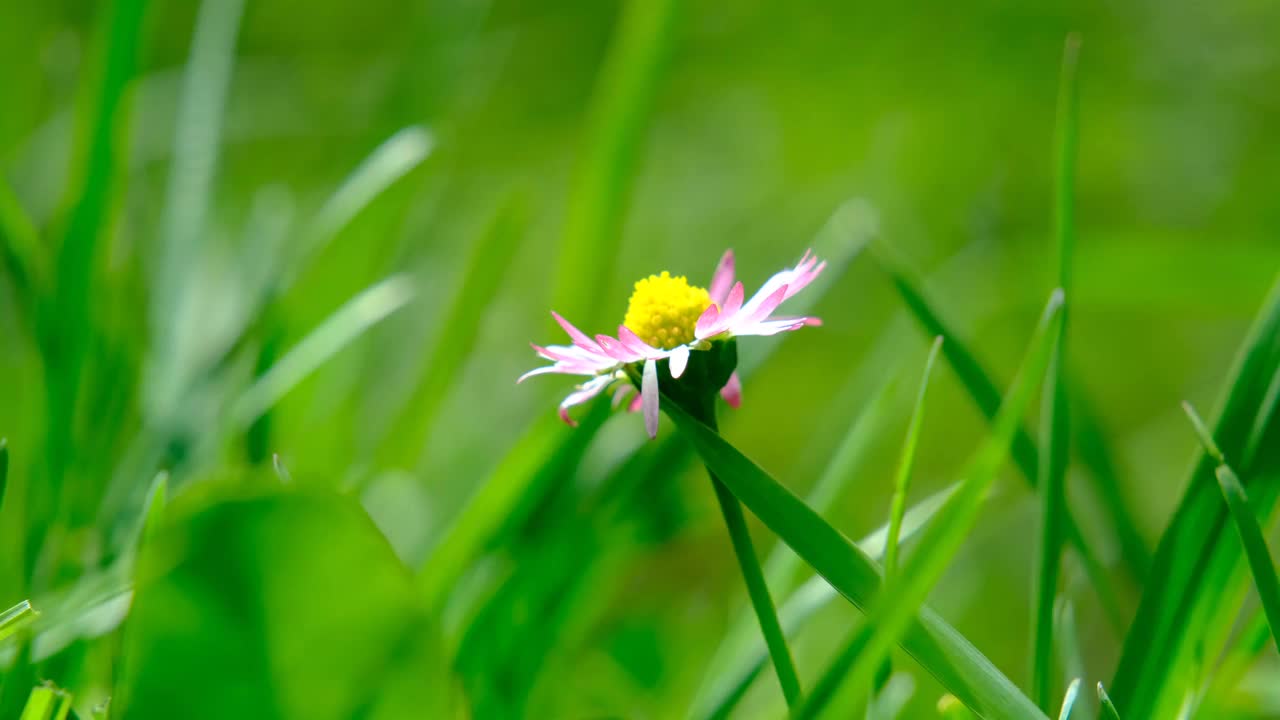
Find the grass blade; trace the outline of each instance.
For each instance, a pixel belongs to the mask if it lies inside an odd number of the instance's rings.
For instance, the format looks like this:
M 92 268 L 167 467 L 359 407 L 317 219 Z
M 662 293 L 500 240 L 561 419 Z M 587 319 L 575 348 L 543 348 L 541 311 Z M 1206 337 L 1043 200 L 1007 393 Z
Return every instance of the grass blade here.
M 805 500 L 808 505 L 820 514 L 826 514 L 841 495 L 843 491 L 857 476 L 856 471 L 888 424 L 888 419 L 895 397 L 897 382 L 896 378 L 884 383 L 854 420 Z M 771 553 L 765 564 L 765 573 L 772 587 L 791 588 L 802 561 L 784 544 L 778 544 Z
M 897 566 L 898 541 L 902 523 L 905 514 L 906 502 L 918 439 L 923 420 L 927 392 L 935 361 L 944 341 L 942 336 L 938 336 L 933 343 L 926 361 L 924 372 L 916 397 L 915 404 L 902 450 L 894 487 L 884 563 L 884 573 L 887 579 L 893 575 Z
M 579 427 L 569 432 L 558 419 L 549 417 L 537 422 L 504 458 L 497 468 L 466 504 L 421 567 L 418 582 L 420 592 L 428 608 L 438 610 L 452 587 L 465 572 L 470 563 L 501 529 L 521 522 L 521 508 L 528 508 L 537 496 L 578 462 L 609 413 L 609 403 L 595 403 L 587 415 L 579 420 Z
M 1226 642 L 1248 580 L 1240 546 L 1223 537 L 1229 520 L 1214 473 L 1217 463 L 1205 452 L 1196 458 L 1184 495 L 1157 548 L 1147 586 L 1127 637 L 1110 691 L 1118 707 L 1131 717 L 1158 717 L 1176 714 L 1186 684 L 1193 677 L 1197 654 L 1216 653 Z M 1239 459 L 1239 472 L 1252 480 L 1247 490 L 1257 513 L 1266 518 L 1274 507 L 1280 487 L 1280 422 L 1266 397 L 1280 366 L 1280 281 L 1278 277 L 1238 354 L 1211 435 L 1226 455 Z M 1257 449 L 1252 455 L 1245 452 L 1250 447 Z
M 21 310 L 22 320 L 28 325 L 27 330 L 34 330 L 35 308 L 45 292 L 46 275 L 45 260 L 40 251 L 39 233 L 6 180 L 0 175 L 0 265 L 8 274 L 15 291 L 15 300 Z
M 7 493 L 8 484 L 9 454 L 8 443 L 7 438 L 0 437 L 0 510 L 3 509 Z
M 170 347 L 181 330 L 178 326 L 183 317 L 184 297 L 188 290 L 190 268 L 197 266 L 213 199 L 222 125 L 235 59 L 235 47 L 245 0 L 205 0 L 200 3 L 176 112 L 172 160 L 168 181 L 162 231 L 163 240 L 152 299 L 152 311 L 160 347 Z
M 908 560 L 901 573 L 887 578 L 884 591 L 876 601 L 864 624 L 834 664 L 839 667 L 828 671 L 821 686 L 814 689 L 797 715 L 800 719 L 817 716 L 840 683 L 847 682 L 858 694 L 870 688 L 876 671 L 913 618 L 969 533 L 1004 460 L 1014 433 L 1050 358 L 1053 340 L 1061 324 L 1062 291 L 1055 291 L 1046 307 L 1032 339 L 1021 370 L 999 412 L 991 433 L 966 465 L 960 489 L 925 532 L 917 552 Z M 984 711 L 954 689 L 947 688 L 981 716 Z
M 813 510 L 824 515 L 846 487 L 856 476 L 855 472 L 886 425 L 897 385 L 897 378 L 884 382 L 852 422 L 805 501 Z M 725 687 L 741 679 L 742 658 L 746 647 L 758 639 L 756 619 L 751 611 L 744 609 L 731 624 L 708 666 L 710 670 L 694 697 L 695 717 L 714 717 L 731 709 L 723 706 L 726 701 Z M 803 562 L 785 543 L 777 543 L 763 566 L 768 585 L 783 595 L 794 586 Z M 878 533 L 878 547 L 883 550 L 887 526 Z M 781 610 L 783 626 L 787 627 L 786 608 L 790 598 Z M 867 552 L 878 557 L 882 552 Z
M 97 38 L 103 53 L 81 74 L 92 79 L 76 139 L 77 148 L 66 192 L 69 213 L 54 264 L 51 301 L 41 316 L 41 350 L 44 362 L 46 402 L 45 425 L 46 481 L 27 486 L 28 508 L 32 508 L 31 527 L 38 527 L 76 490 L 63 487 L 65 472 L 77 447 L 75 440 L 76 413 L 91 338 L 95 337 L 92 314 L 95 273 L 101 240 L 105 234 L 119 187 L 118 176 L 125 148 L 128 88 L 135 75 L 146 0 L 123 0 L 102 6 L 105 36 Z M 27 567 L 33 567 L 35 547 L 27 546 Z
M 913 555 L 901 574 L 891 579 L 875 603 L 866 624 L 865 652 L 859 653 L 850 676 L 854 688 L 869 687 L 875 669 L 891 646 L 898 641 L 951 692 L 981 715 L 988 717 L 1044 717 L 1042 713 L 974 650 L 951 647 L 960 637 L 927 623 L 928 612 L 919 612 L 929 591 L 964 538 L 1007 451 L 1019 419 L 1048 360 L 1051 333 L 1060 316 L 1061 294 L 1055 291 L 1038 326 L 1024 369 L 1003 406 L 993 433 L 973 457 L 960 491 L 952 497 L 921 540 L 922 550 Z M 743 503 L 854 604 L 864 609 L 878 588 L 878 573 L 869 559 L 809 507 L 704 426 L 668 401 L 663 407 L 709 465 Z M 818 709 L 816 689 L 796 715 L 805 717 L 807 708 Z
M 359 164 L 320 208 L 307 228 L 291 270 L 293 274 L 280 285 L 287 289 L 292 277 L 301 272 L 311 258 L 320 252 L 330 240 L 389 187 L 423 162 L 432 152 L 436 141 L 430 132 L 421 126 L 408 126 L 398 131 L 382 143 Z
M 306 337 L 267 372 L 256 380 L 234 403 L 230 412 L 231 423 L 238 431 L 245 428 L 327 360 L 371 327 L 409 302 L 413 295 L 413 289 L 407 278 L 398 275 L 387 278 L 362 292 L 339 309 Z
M 993 421 L 999 411 L 1000 395 L 994 382 L 971 351 L 943 322 L 900 262 L 890 257 L 888 249 L 881 244 L 873 244 L 873 255 L 885 271 L 922 328 L 932 336 L 944 336 L 943 355 L 982 413 Z M 1088 544 L 1068 508 L 1064 529 L 1065 537 L 1077 550 L 1110 620 L 1119 628 L 1121 615 L 1116 592 L 1097 554 Z M 1037 448 L 1026 431 L 1019 427 L 1014 435 L 1010 452 L 1015 464 L 1025 479 L 1035 486 L 1039 461 Z
M 745 633 L 735 630 L 723 644 L 712 667 L 728 665 L 698 693 L 691 716 L 708 720 L 728 717 L 767 659 L 767 652 L 758 634 L 754 632 L 742 639 Z M 780 618 L 786 637 L 794 637 L 804 626 L 811 616 L 840 596 L 822 577 L 813 576 L 789 596 L 780 609 Z M 958 487 L 954 484 L 935 493 L 908 510 L 901 531 L 900 541 L 905 541 L 913 536 L 937 513 Z M 857 547 L 871 559 L 882 559 L 889 527 L 886 523 L 857 542 Z M 747 629 L 754 631 L 754 618 L 747 617 Z M 720 657 L 729 658 L 722 662 Z
M 1033 655 L 1031 675 L 1031 695 L 1046 713 L 1051 707 L 1053 687 L 1053 664 L 1054 610 L 1061 564 L 1061 547 L 1067 512 L 1065 483 L 1070 449 L 1070 420 L 1065 382 L 1066 334 L 1070 308 L 1064 304 L 1045 380 L 1041 413 L 1041 434 L 1037 484 L 1041 503 L 1041 532 L 1033 622 Z M 1054 220 L 1058 259 L 1058 282 L 1064 293 L 1069 293 L 1074 241 L 1074 177 L 1077 136 L 1078 97 L 1077 66 L 1080 37 L 1068 35 L 1063 55 L 1058 104 L 1055 197 Z
M 651 110 L 673 45 L 680 0 L 632 0 L 625 4 L 597 83 L 587 121 L 586 138 L 569 197 L 567 216 L 561 243 L 554 309 L 585 327 L 600 326 L 600 297 L 606 297 L 612 281 L 614 264 Z
M 1114 704 L 1105 689 L 1103 683 L 1097 682 L 1097 693 L 1099 698 L 1100 710 L 1100 720 L 1120 720 L 1120 716 Z
M 458 290 L 451 294 L 450 307 L 441 314 L 442 322 L 426 361 L 425 371 L 400 411 L 394 427 L 401 428 L 396 434 L 406 446 L 386 451 L 395 457 L 389 459 L 399 467 L 418 468 L 422 465 L 424 450 L 444 401 L 460 370 L 470 355 L 484 325 L 483 321 L 489 310 L 515 254 L 524 229 L 525 213 L 523 205 L 510 200 L 495 216 L 467 260 Z
M 728 485 L 738 499 L 855 606 L 866 610 L 882 583 L 875 562 L 782 485 L 713 432 L 668 401 L 663 408 L 693 444 L 708 466 Z M 1040 718 L 1044 716 L 1015 686 L 953 628 L 927 608 L 914 617 L 902 639 L 902 646 L 946 687 L 991 718 Z
M 39 614 L 32 606 L 29 600 L 24 600 L 0 614 L 0 643 L 13 635 L 34 620 Z
M 1079 690 L 1082 682 L 1080 678 L 1075 678 L 1068 687 L 1058 716 L 1058 720 L 1070 720 L 1077 700 L 1079 695 Z
M 742 508 L 735 496 L 712 472 L 711 479 L 741 571 L 780 685 L 788 707 L 793 709 L 799 701 L 801 692 L 798 674 L 771 596 L 755 553 Z
M 1274 562 L 1244 488 L 1217 446 L 1204 423 L 1191 405 L 1184 401 L 1183 408 L 1191 422 L 1207 454 L 1218 462 L 1215 472 L 1222 494 L 1240 537 L 1267 620 L 1274 639 L 1280 630 L 1280 582 L 1277 578 Z
M 906 502 L 919 434 L 923 420 L 926 397 L 932 370 L 943 341 L 939 335 L 932 344 L 917 393 L 914 407 L 900 457 L 891 504 L 890 518 L 886 538 L 884 561 L 884 575 L 887 580 L 895 575 L 897 564 L 898 541 L 906 507 Z M 867 639 L 858 628 L 852 632 L 816 684 L 814 691 L 806 704 L 806 712 L 815 717 L 835 694 L 836 690 L 864 647 Z M 888 677 L 891 669 L 887 658 L 881 672 L 882 677 Z

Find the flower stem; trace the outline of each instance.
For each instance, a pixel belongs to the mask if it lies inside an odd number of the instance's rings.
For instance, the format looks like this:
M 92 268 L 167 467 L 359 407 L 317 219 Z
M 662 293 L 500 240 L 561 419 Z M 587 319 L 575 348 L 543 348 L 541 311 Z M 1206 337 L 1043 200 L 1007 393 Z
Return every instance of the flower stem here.
M 793 709 L 798 705 L 801 695 L 799 678 L 779 620 L 775 604 L 770 594 L 749 533 L 744 512 L 740 502 L 708 467 L 708 470 L 745 583 L 788 708 Z M 713 405 L 699 414 L 703 423 L 718 432 Z

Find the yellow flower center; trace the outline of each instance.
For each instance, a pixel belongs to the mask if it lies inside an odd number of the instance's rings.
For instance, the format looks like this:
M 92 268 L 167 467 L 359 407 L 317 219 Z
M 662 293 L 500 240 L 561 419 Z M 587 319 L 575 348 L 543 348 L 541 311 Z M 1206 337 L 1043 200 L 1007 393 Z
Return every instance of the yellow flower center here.
M 666 270 L 659 275 L 652 275 L 635 283 L 635 290 L 630 298 L 624 325 L 652 347 L 668 349 L 694 341 L 696 320 L 712 302 L 706 289 L 689 284 L 684 276 L 672 277 Z

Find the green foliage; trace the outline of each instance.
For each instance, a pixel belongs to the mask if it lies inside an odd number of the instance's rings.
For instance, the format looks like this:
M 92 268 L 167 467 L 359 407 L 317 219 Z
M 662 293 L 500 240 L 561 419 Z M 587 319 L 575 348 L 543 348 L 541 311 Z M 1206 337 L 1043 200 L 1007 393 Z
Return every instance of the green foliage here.
M 588 3 L 317 1 L 303 9 L 269 2 L 8 3 L 0 29 L 0 430 L 0 610 L 0 717 L 41 720 L 197 717 L 336 718 L 782 717 L 793 703 L 832 717 L 1003 717 L 1090 716 L 1080 685 L 1113 673 L 1114 706 L 1099 683 L 1100 717 L 1266 717 L 1272 710 L 1280 590 L 1268 546 L 1280 487 L 1280 285 L 1265 302 L 1232 368 L 1227 355 L 1277 272 L 1273 117 L 1276 9 L 1233 1 L 1207 8 L 979 5 L 948 13 L 887 3 L 717 6 L 671 0 Z M 513 384 L 535 359 L 527 346 L 567 343 L 546 312 L 555 308 L 591 334 L 616 329 L 633 279 L 665 269 L 705 286 L 713 262 L 731 246 L 748 293 L 810 246 L 828 266 L 782 313 L 821 316 L 824 327 L 736 342 L 743 407 L 701 404 L 646 442 L 640 420 L 600 399 L 561 424 L 554 406 L 576 380 L 554 376 Z M 1173 473 L 1190 438 L 1171 412 L 1179 396 L 1203 403 L 1216 384 L 1226 388 L 1185 487 Z M 1037 340 L 1048 370 L 1013 372 L 1040 299 L 1054 285 L 1066 291 L 1061 321 Z M 914 320 L 947 361 L 913 397 L 895 391 L 925 353 Z M 1005 447 L 1033 495 L 997 479 Z M 1038 437 L 1024 411 L 1043 377 Z M 1052 77 L 1062 57 L 1055 126 Z M 723 482 L 707 487 L 698 458 Z M 868 247 L 880 271 L 854 260 Z
M 113 712 L 127 718 L 170 717 L 177 711 L 188 717 L 398 717 L 396 709 L 415 708 L 434 717 L 452 717 L 453 691 L 439 647 L 439 632 L 420 607 L 410 574 L 372 523 L 352 500 L 326 492 L 212 488 L 172 509 L 172 517 L 142 557 L 126 655 L 130 666 L 114 701 Z M 313 602 L 315 596 L 333 598 L 333 602 Z

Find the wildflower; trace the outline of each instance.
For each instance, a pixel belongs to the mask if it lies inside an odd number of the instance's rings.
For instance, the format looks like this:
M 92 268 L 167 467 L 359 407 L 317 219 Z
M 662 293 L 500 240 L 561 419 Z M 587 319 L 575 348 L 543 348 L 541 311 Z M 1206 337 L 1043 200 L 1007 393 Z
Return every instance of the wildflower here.
M 631 412 L 642 408 L 649 437 L 656 436 L 659 406 L 659 366 L 664 363 L 671 383 L 664 378 L 661 385 L 670 393 L 687 398 L 713 397 L 716 390 L 733 408 L 740 406 L 742 387 L 736 371 L 736 337 L 765 336 L 821 324 L 815 317 L 779 317 L 772 315 L 779 305 L 805 288 L 826 266 L 808 251 L 795 266 L 774 274 L 748 301 L 742 283 L 734 281 L 734 255 L 730 249 L 722 257 L 707 289 L 689 284 L 687 278 L 665 272 L 636 281 L 622 325 L 618 327 L 617 336 L 587 335 L 553 310 L 552 315 L 570 337 L 572 345 L 532 346 L 539 356 L 553 363 L 527 372 L 517 382 L 536 375 L 555 373 L 589 377 L 560 403 L 559 414 L 567 424 L 576 425 L 567 410 L 612 389 L 615 406 L 626 401 Z M 638 384 L 640 395 L 630 397 Z

